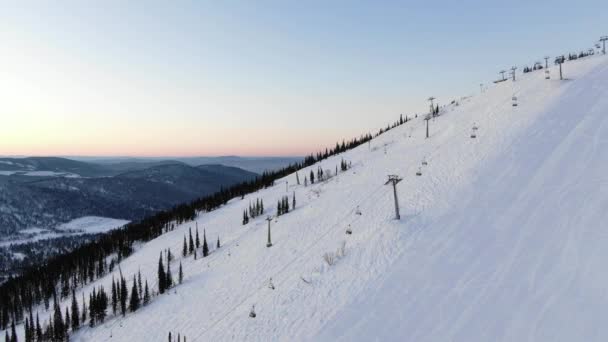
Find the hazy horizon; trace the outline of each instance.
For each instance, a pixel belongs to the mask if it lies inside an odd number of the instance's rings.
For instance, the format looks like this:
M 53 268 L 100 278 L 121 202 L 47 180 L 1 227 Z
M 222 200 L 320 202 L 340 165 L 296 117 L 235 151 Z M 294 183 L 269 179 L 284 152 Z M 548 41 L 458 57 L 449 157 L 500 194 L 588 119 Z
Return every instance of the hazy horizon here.
M 587 50 L 608 30 L 601 20 L 608 7 L 606 2 L 588 0 L 571 7 L 563 0 L 531 2 L 516 0 L 508 3 L 439 1 L 430 3 L 344 1 L 330 2 L 181 2 L 161 3 L 65 1 L 62 6 L 43 1 L 6 3 L 0 15 L 0 76 L 0 155 L 179 156 L 302 156 L 385 126 L 400 117 L 426 111 L 428 96 L 435 96 L 440 104 L 478 92 L 480 83 L 487 84 L 498 77 L 498 70 L 533 64 L 544 56 Z

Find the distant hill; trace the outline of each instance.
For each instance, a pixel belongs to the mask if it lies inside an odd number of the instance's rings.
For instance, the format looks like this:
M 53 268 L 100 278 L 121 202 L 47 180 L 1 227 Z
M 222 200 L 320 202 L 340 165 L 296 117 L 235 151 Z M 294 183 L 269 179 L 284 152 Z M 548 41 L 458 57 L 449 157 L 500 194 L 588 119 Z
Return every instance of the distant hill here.
M 124 172 L 128 170 L 141 169 L 164 164 L 183 163 L 191 166 L 210 165 L 222 165 L 235 167 L 260 174 L 268 170 L 276 170 L 287 166 L 292 163 L 301 161 L 303 157 L 250 157 L 228 156 L 221 156 L 219 157 L 177 157 L 161 158 L 105 157 L 78 157 L 74 159 L 101 165 L 109 169 L 117 171 Z
M 141 170 L 126 172 L 115 177 L 125 179 L 136 179 L 143 180 L 154 183 L 167 184 L 186 193 L 190 193 L 194 196 L 198 196 L 218 191 L 221 187 L 225 187 L 245 180 L 255 178 L 258 174 L 233 167 L 228 167 L 220 165 L 207 165 L 195 167 L 180 163 L 175 163 L 156 166 Z
M 110 174 L 110 171 L 106 168 L 100 165 L 63 158 L 53 157 L 28 157 L 26 158 L 0 158 L 0 171 L 28 172 L 45 171 L 59 173 L 67 173 L 87 177 L 106 176 Z
M 257 174 L 236 168 L 219 165 L 207 165 L 200 167 L 194 167 L 178 162 L 163 161 L 143 163 L 135 163 L 110 166 L 69 160 L 62 158 L 1 158 L 0 164 L 0 188 L 0 236 L 14 234 L 20 230 L 33 227 L 44 228 L 52 228 L 62 223 L 84 216 L 98 216 L 132 220 L 137 220 L 161 210 L 214 192 L 239 182 L 255 178 Z M 119 169 L 127 172 L 118 173 Z

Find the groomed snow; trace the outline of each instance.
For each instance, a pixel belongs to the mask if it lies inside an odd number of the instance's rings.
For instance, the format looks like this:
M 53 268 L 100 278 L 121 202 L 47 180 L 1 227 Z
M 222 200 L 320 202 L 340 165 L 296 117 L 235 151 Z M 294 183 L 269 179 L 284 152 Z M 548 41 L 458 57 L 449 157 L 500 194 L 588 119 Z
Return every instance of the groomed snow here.
M 204 227 L 213 253 L 207 258 L 180 257 L 183 237 L 196 223 L 189 223 L 144 245 L 132 256 L 120 265 L 129 282 L 139 269 L 154 289 L 159 252 L 170 247 L 176 257 L 171 267 L 176 280 L 179 261 L 183 262 L 185 282 L 125 319 L 111 317 L 101 326 L 80 329 L 71 341 L 166 341 L 169 330 L 187 337 L 190 341 L 608 341 L 608 327 L 604 322 L 608 298 L 608 278 L 603 270 L 608 259 L 608 235 L 604 230 L 608 217 L 608 58 L 596 56 L 564 64 L 567 81 L 545 80 L 542 71 L 519 76 L 517 83 L 503 82 L 443 110 L 442 116 L 430 122 L 431 138 L 424 139 L 424 121 L 420 117 L 356 149 L 319 163 L 325 169 L 333 171 L 343 157 L 354 167 L 327 182 L 306 187 L 297 184 L 293 174 L 271 188 L 230 202 L 220 210 L 200 215 L 196 220 L 202 237 Z M 278 198 L 296 192 L 297 210 L 272 221 L 273 247 L 266 248 L 266 222 L 262 216 L 243 226 L 242 213 L 252 199 L 263 198 L 267 210 L 274 215 Z M 402 219 L 395 221 L 391 186 L 384 184 L 389 173 L 404 177 L 398 188 Z M 344 242 L 346 255 L 330 267 L 323 259 L 323 253 L 336 251 Z M 112 274 L 95 283 L 109 289 Z M 317 169 L 317 165 L 299 172 L 300 179 Z M 247 317 L 252 304 L 256 307 L 257 318 Z M 220 250 L 214 248 L 218 234 L 223 242 Z M 512 95 L 518 96 L 518 107 L 512 107 Z M 478 127 L 475 140 L 470 137 L 474 124 Z M 344 234 L 349 225 L 354 234 Z M 271 277 L 275 290 L 267 286 Z
M 122 227 L 130 221 L 125 220 L 101 217 L 93 216 L 88 216 L 86 217 L 82 217 L 61 225 L 56 228 L 57 230 L 75 233 L 79 233 L 92 234 L 105 232 Z

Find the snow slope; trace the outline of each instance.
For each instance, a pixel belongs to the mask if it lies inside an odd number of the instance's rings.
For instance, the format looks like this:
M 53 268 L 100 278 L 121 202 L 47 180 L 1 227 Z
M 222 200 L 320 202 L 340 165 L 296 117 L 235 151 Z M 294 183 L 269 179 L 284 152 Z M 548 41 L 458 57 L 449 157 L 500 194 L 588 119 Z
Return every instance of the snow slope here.
M 223 246 L 206 258 L 181 257 L 182 238 L 195 223 L 189 223 L 144 245 L 120 265 L 128 280 L 139 269 L 154 289 L 159 251 L 170 247 L 177 259 L 171 266 L 175 279 L 180 260 L 184 266 L 185 282 L 125 319 L 110 317 L 103 325 L 78 331 L 72 341 L 165 341 L 169 331 L 187 336 L 189 341 L 541 341 L 605 341 L 608 333 L 603 317 L 608 305 L 608 278 L 603 271 L 603 261 L 608 259 L 608 234 L 602 230 L 608 220 L 608 118 L 608 57 L 596 56 L 564 64 L 567 81 L 545 80 L 541 71 L 520 76 L 517 81 L 492 85 L 482 93 L 443 108 L 441 117 L 431 121 L 431 137 L 426 140 L 421 116 L 353 150 L 319 163 L 325 169 L 333 171 L 343 157 L 354 167 L 321 184 L 296 186 L 295 175 L 290 175 L 271 188 L 232 201 L 219 210 L 198 216 L 196 223 L 205 232 L 212 247 L 219 234 Z M 251 200 L 262 197 L 270 214 L 274 214 L 278 198 L 296 193 L 297 209 L 272 221 L 272 248 L 265 248 L 267 223 L 262 216 L 243 226 L 242 212 Z M 391 186 L 385 185 L 388 173 L 403 176 L 398 188 L 402 219 L 395 221 Z M 345 255 L 329 267 L 322 254 L 335 251 L 344 245 Z M 317 168 L 317 164 L 299 173 L 300 179 Z M 111 275 L 95 283 L 110 287 Z M 469 137 L 474 124 L 478 127 L 476 140 Z M 519 106 L 511 106 L 512 95 L 517 95 Z M 258 317 L 247 317 L 253 304 Z M 353 235 L 344 234 L 350 225 Z M 270 277 L 275 289 L 268 287 Z

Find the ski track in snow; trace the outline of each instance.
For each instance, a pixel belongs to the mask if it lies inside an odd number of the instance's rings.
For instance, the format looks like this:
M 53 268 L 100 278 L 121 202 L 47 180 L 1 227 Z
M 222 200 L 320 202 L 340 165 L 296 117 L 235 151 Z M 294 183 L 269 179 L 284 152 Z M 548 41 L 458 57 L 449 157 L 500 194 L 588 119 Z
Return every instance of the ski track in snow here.
M 154 290 L 159 252 L 169 247 L 177 259 L 170 265 L 176 280 L 180 260 L 185 272 L 185 282 L 125 319 L 111 317 L 96 328 L 85 327 L 71 337 L 73 341 L 165 341 L 169 330 L 196 341 L 604 341 L 608 336 L 603 318 L 608 302 L 608 278 L 602 271 L 607 255 L 608 234 L 602 230 L 608 220 L 608 152 L 608 59 L 602 55 L 564 64 L 568 81 L 545 80 L 542 71 L 520 76 L 517 82 L 505 82 L 488 87 L 484 93 L 462 99 L 458 106 L 445 106 L 442 116 L 430 121 L 431 138 L 425 140 L 425 123 L 422 116 L 384 134 L 370 143 L 319 163 L 325 169 L 333 171 L 343 157 L 353 168 L 321 184 L 296 186 L 295 174 L 278 181 L 274 187 L 231 201 L 219 210 L 197 216 L 201 240 L 204 227 L 213 254 L 206 258 L 181 257 L 183 237 L 196 222 L 180 225 L 173 231 L 138 247 L 137 253 L 120 263 L 128 282 L 139 269 Z M 267 223 L 262 216 L 251 220 L 247 227 L 241 224 L 243 210 L 258 197 L 263 199 L 267 212 L 274 215 L 278 198 L 296 192 L 297 209 L 272 221 L 273 248 L 265 248 Z M 395 221 L 391 187 L 385 184 L 388 173 L 403 176 L 398 188 L 402 219 Z M 336 251 L 345 240 L 346 255 L 330 267 L 322 260 L 323 253 Z M 111 274 L 93 283 L 111 289 Z M 316 164 L 299 172 L 300 180 L 317 168 Z M 252 304 L 256 307 L 257 318 L 247 317 Z M 472 125 L 478 125 L 476 140 L 470 137 Z M 223 242 L 220 250 L 214 250 L 218 234 Z M 518 96 L 518 107 L 511 107 L 511 96 Z M 41 310 L 42 322 L 50 315 Z M 93 286 L 84 287 L 87 298 Z M 344 234 L 349 224 L 354 234 Z M 271 277 L 276 289 L 267 287 Z M 422 176 L 414 175 L 420 166 Z M 363 215 L 354 213 L 358 206 Z

